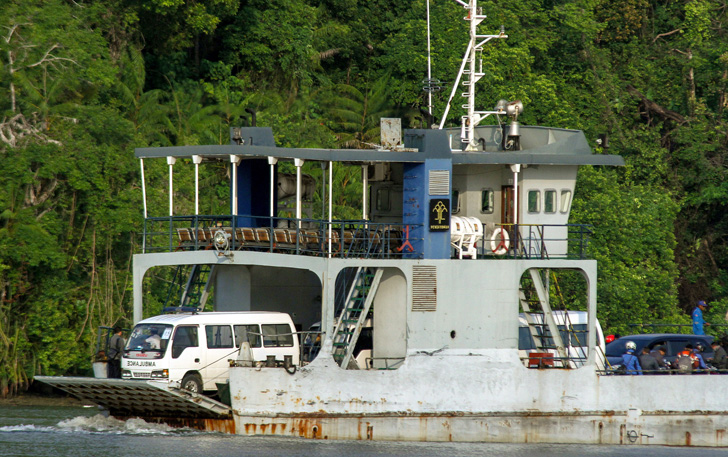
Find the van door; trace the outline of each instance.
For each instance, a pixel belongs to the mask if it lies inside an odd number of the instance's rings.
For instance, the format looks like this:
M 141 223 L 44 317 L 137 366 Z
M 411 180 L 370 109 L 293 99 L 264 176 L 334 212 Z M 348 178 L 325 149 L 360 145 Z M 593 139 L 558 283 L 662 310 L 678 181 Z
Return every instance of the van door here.
M 169 368 L 169 380 L 181 382 L 185 374 L 190 371 L 198 371 L 203 366 L 201 352 L 199 345 L 198 330 L 198 325 L 180 325 L 175 330 L 172 342 L 171 358 Z
M 201 373 L 203 380 L 204 390 L 217 390 L 216 383 L 223 383 L 227 381 L 229 377 L 229 364 L 228 360 L 236 358 L 236 350 L 234 345 L 232 329 L 231 325 L 205 325 L 205 332 L 207 348 L 203 367 Z

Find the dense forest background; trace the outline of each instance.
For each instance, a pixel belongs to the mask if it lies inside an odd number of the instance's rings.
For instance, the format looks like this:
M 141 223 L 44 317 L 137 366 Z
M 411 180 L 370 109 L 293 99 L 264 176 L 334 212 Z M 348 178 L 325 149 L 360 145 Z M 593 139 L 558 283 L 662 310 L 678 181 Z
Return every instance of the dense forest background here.
M 377 141 L 380 116 L 401 116 L 406 125 L 419 126 L 427 98 L 421 84 L 426 75 L 426 3 L 421 0 L 5 0 L 0 9 L 0 397 L 24 390 L 33 375 L 87 373 L 99 325 L 131 325 L 131 256 L 138 251 L 142 221 L 139 163 L 133 156 L 134 147 L 228 143 L 228 128 L 250 122 L 249 108 L 257 112 L 258 125 L 272 126 L 279 146 L 358 147 Z M 687 315 L 699 298 L 712 304 L 707 320 L 723 324 L 728 306 L 728 183 L 725 179 L 728 135 L 728 17 L 726 0 L 514 0 L 480 2 L 487 17 L 479 30 L 493 34 L 503 24 L 509 36 L 482 51 L 486 75 L 478 89 L 480 105 L 490 109 L 499 98 L 522 100 L 526 107 L 521 122 L 584 130 L 591 142 L 603 133 L 609 134 L 609 153 L 623 155 L 628 165 L 618 169 L 582 168 L 570 222 L 595 224 L 591 255 L 599 260 L 599 319 L 608 331 L 626 333 L 630 322 L 688 323 Z M 431 1 L 433 74 L 446 88 L 435 94 L 435 116 L 441 115 L 468 39 L 463 7 L 450 0 Z M 342 218 L 357 200 L 356 172 L 338 177 L 336 212 Z M 224 195 L 224 168 L 205 178 L 212 206 L 216 195 Z M 454 125 L 461 113 L 456 107 L 447 125 Z M 165 170 L 150 168 L 149 177 L 163 176 Z

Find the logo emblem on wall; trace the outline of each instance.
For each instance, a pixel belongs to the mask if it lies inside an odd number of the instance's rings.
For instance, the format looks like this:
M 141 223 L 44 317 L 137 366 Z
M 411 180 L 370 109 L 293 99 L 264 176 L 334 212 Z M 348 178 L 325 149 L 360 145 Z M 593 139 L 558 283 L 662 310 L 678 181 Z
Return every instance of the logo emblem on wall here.
M 429 205 L 430 209 L 429 214 L 429 225 L 430 231 L 446 231 L 450 230 L 450 212 L 449 214 L 450 203 L 450 199 L 431 199 Z

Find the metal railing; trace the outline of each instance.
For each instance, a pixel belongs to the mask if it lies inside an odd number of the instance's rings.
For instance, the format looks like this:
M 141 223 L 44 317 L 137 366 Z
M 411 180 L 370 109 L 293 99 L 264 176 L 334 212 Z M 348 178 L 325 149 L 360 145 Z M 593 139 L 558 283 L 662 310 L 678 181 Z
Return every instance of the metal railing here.
M 341 258 L 422 258 L 422 252 L 412 252 L 401 248 L 407 240 L 406 226 L 371 222 L 363 220 L 339 220 L 330 222 L 321 220 L 222 215 L 149 217 L 144 220 L 143 253 L 206 250 L 215 249 L 221 251 L 249 250 L 324 257 L 329 256 Z
M 531 259 L 588 259 L 588 250 L 592 229 L 592 225 L 580 224 L 497 224 L 493 234 L 477 244 L 478 258 Z M 497 228 L 504 229 L 498 232 Z

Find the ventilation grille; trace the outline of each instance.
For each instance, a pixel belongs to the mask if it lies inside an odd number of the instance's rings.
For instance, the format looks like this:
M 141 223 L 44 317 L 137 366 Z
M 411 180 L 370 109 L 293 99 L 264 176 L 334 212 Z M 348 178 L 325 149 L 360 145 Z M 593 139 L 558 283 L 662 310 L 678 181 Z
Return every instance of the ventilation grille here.
M 412 311 L 436 311 L 437 301 L 436 266 L 414 266 L 413 271 L 412 292 L 413 298 L 412 307 Z
M 448 170 L 429 170 L 429 195 L 449 195 L 450 191 L 450 174 Z

